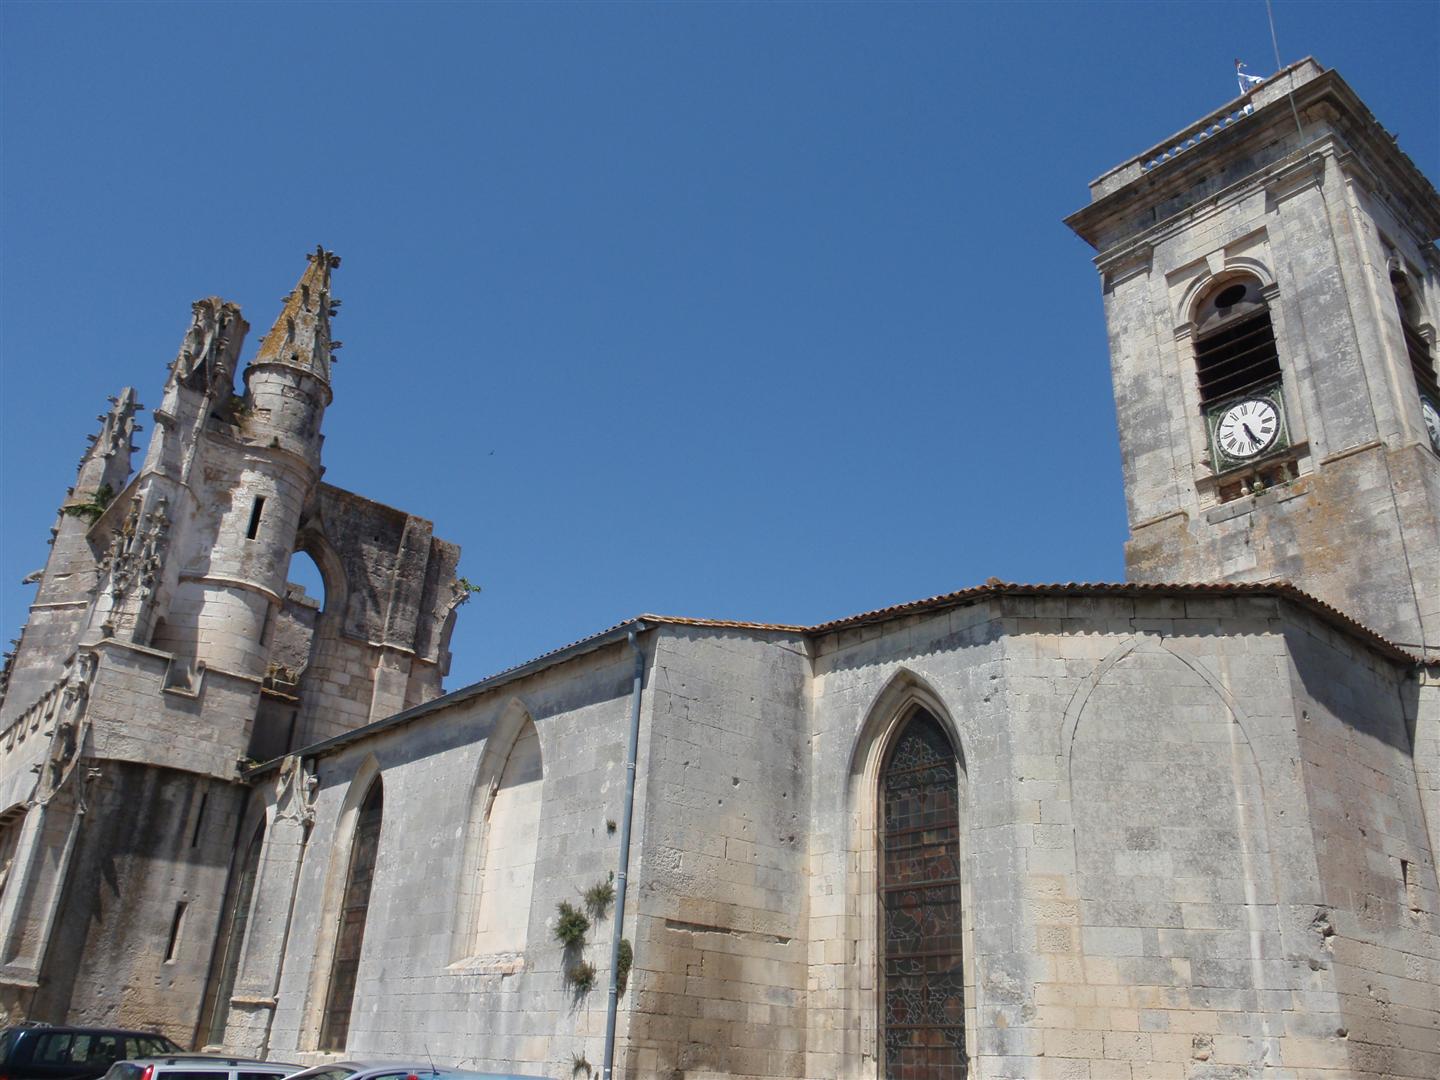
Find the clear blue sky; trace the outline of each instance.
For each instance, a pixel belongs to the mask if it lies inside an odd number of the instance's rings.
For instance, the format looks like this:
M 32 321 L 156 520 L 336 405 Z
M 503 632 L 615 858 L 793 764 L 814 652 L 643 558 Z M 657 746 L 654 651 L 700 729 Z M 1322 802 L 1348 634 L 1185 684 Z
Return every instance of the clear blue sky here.
M 19 579 L 45 561 L 47 532 L 107 394 L 131 384 L 154 406 L 195 298 L 215 293 L 240 303 L 252 325 L 248 360 L 317 242 L 339 251 L 337 336 L 346 341 L 326 422 L 328 481 L 430 518 L 465 550 L 461 570 L 486 590 L 461 614 L 452 688 L 643 611 L 807 623 L 1000 578 L 1030 581 L 1122 579 L 1125 526 L 1099 289 L 1089 250 L 1060 221 L 1087 200 L 1087 181 L 1235 96 L 1234 57 L 1262 76 L 1275 68 L 1264 3 L 884 4 L 28 4 L 0 6 L 0 340 L 1 630 L 14 637 L 34 591 Z M 1284 62 L 1311 54 L 1346 77 L 1431 179 L 1440 177 L 1440 3 L 1290 3 L 1274 8 Z

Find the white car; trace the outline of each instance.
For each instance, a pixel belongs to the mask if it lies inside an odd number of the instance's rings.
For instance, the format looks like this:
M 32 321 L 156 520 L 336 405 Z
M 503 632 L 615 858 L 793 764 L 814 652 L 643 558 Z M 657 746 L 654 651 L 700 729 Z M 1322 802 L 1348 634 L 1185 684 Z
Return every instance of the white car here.
M 197 1053 L 168 1055 L 160 1057 L 127 1060 L 114 1063 L 105 1074 L 104 1080 L 282 1080 L 300 1070 L 301 1065 L 265 1061 L 222 1055 Z
M 342 1062 L 317 1066 L 294 1075 L 290 1080 L 550 1080 L 536 1074 L 499 1073 L 466 1071 L 428 1064 L 385 1062 Z

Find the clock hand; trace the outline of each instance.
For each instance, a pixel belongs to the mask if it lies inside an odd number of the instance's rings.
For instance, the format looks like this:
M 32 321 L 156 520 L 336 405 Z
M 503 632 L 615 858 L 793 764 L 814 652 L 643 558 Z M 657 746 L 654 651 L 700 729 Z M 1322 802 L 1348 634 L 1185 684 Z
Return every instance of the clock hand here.
M 1252 443 L 1258 445 L 1261 441 L 1251 429 L 1247 422 L 1242 422 L 1241 426 Z

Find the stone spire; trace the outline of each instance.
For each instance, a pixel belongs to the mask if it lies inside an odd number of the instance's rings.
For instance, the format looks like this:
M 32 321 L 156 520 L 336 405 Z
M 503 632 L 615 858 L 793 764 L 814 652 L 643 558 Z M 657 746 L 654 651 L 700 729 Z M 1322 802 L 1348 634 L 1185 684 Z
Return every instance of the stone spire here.
M 330 271 L 340 265 L 340 257 L 317 245 L 316 251 L 308 255 L 309 265 L 294 290 L 284 298 L 285 306 L 271 330 L 263 340 L 251 367 L 264 364 L 281 364 L 310 372 L 329 385 L 331 354 L 341 346 L 340 342 L 331 340 L 329 319 L 337 313 L 340 301 L 332 298 L 330 292 Z
M 91 502 L 99 490 L 108 488 L 113 494 L 126 484 L 131 470 L 131 455 L 137 449 L 132 443 L 133 436 L 140 429 L 134 422 L 134 414 L 139 409 L 134 388 L 126 387 L 116 396 L 110 398 L 111 406 L 108 412 L 97 415 L 100 426 L 98 434 L 89 437 L 89 444 L 80 462 L 76 483 L 67 501 L 67 506 Z

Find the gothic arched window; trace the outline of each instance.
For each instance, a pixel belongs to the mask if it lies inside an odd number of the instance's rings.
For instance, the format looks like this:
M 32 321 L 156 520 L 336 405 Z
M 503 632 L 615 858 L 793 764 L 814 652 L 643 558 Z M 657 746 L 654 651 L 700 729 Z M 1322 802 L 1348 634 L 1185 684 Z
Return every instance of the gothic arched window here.
M 220 937 L 223 944 L 218 967 L 209 982 L 202 1006 L 202 1036 L 197 1040 L 200 1045 L 223 1043 L 226 1021 L 249 921 L 249 917 L 265 834 L 265 822 L 262 818 L 252 835 L 235 878 L 230 885 L 229 900 L 223 914 L 224 922 Z
M 339 915 L 328 991 L 323 1015 L 319 1049 L 342 1051 L 346 1044 L 363 942 L 367 911 L 379 844 L 383 811 L 383 789 L 380 777 L 375 778 L 358 812 L 350 854 L 349 867 Z
M 942 727 L 929 712 L 917 707 L 902 726 L 881 773 L 881 888 L 884 1075 L 889 1080 L 961 1080 L 966 1074 L 960 863 L 960 808 L 957 754 Z

